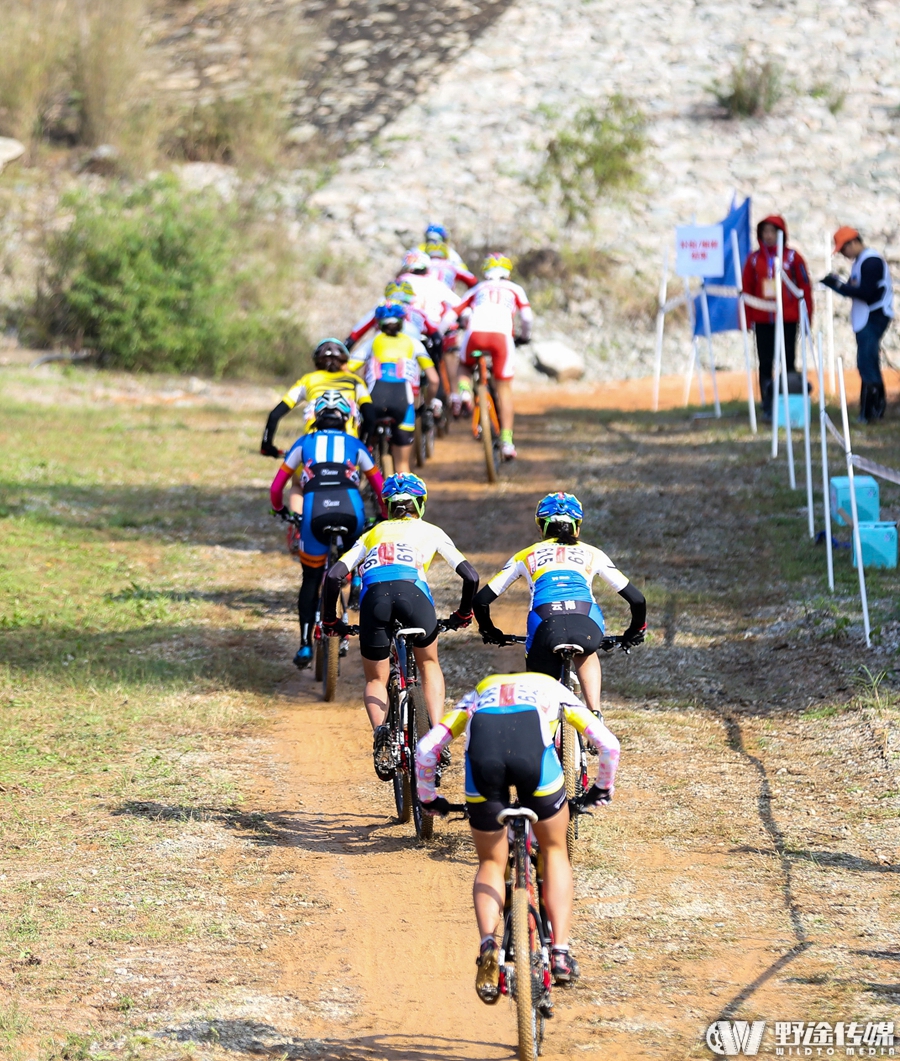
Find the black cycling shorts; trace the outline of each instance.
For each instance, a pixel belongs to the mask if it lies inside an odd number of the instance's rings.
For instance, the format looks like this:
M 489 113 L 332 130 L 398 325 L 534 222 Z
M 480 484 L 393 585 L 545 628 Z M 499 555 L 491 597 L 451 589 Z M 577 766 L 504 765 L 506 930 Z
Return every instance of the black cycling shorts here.
M 403 382 L 378 380 L 372 387 L 371 394 L 375 420 L 389 418 L 394 421 L 391 431 L 390 440 L 393 445 L 404 446 L 410 445 L 414 442 L 415 410 L 409 399 L 408 385 Z
M 494 832 L 502 828 L 496 817 L 502 810 L 511 805 L 510 786 L 515 785 L 519 803 L 535 812 L 539 821 L 547 820 L 559 812 L 566 802 L 564 775 L 554 747 L 545 747 L 538 712 L 532 709 L 507 713 L 475 712 L 471 719 L 465 765 L 467 808 L 471 827 L 479 831 Z
M 426 633 L 423 637 L 411 638 L 408 643 L 416 647 L 426 647 L 434 642 L 438 634 L 437 621 L 434 605 L 420 588 L 410 581 L 393 581 L 370 585 L 366 588 L 361 600 L 359 616 L 359 649 L 363 658 L 375 661 L 388 658 L 390 653 L 391 633 L 394 623 L 399 621 L 404 628 L 416 627 L 424 629 Z
M 531 646 L 526 655 L 526 671 L 542 673 L 554 678 L 558 679 L 561 671 L 561 658 L 553 652 L 555 646 L 562 644 L 571 644 L 578 645 L 586 655 L 598 651 L 604 634 L 598 624 L 586 614 L 570 614 L 568 615 L 553 615 L 542 620 L 535 631 Z

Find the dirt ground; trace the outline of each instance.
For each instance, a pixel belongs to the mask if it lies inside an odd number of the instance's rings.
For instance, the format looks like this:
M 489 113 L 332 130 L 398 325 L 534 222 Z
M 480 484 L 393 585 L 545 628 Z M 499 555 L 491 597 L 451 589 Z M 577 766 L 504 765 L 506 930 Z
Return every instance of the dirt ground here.
M 604 660 L 606 719 L 623 744 L 620 783 L 614 803 L 581 831 L 573 941 L 584 975 L 576 988 L 556 991 L 557 1016 L 548 1026 L 545 1057 L 664 1060 L 711 1056 L 703 1037 L 713 1019 L 872 1021 L 893 1019 L 900 993 L 896 923 L 900 858 L 897 715 L 894 679 L 898 624 L 895 571 L 871 583 L 879 636 L 872 651 L 861 649 L 852 575 L 844 555 L 836 602 L 825 601 L 822 557 L 803 541 L 805 523 L 760 440 L 754 442 L 735 418 L 714 426 L 685 417 L 605 412 L 609 396 L 568 391 L 549 399 L 523 394 L 516 435 L 521 457 L 494 490 L 483 484 L 477 449 L 457 428 L 427 468 L 430 519 L 446 528 L 485 578 L 534 537 L 533 504 L 548 489 L 573 488 L 586 504 L 585 538 L 605 548 L 648 595 L 651 637 L 640 650 Z M 232 652 L 260 652 L 273 678 L 264 728 L 231 737 L 196 767 L 234 770 L 241 797 L 207 802 L 155 797 L 152 786 L 127 785 L 116 798 L 79 793 L 73 815 L 93 806 L 97 829 L 135 828 L 139 843 L 122 871 L 118 916 L 127 920 L 146 865 L 163 858 L 182 905 L 225 926 L 220 933 L 153 945 L 96 938 L 82 922 L 40 939 L 40 963 L 8 950 L 0 985 L 31 1023 L 13 1042 L 17 1058 L 315 1058 L 351 1061 L 453 1061 L 512 1058 L 515 1029 L 511 1004 L 484 1007 L 472 991 L 477 937 L 469 898 L 475 858 L 463 823 L 440 823 L 428 846 L 392 820 L 391 789 L 374 778 L 355 648 L 343 667 L 339 701 L 325 705 L 313 680 L 286 664 L 296 644 L 291 600 L 298 572 L 258 518 L 238 551 L 207 540 L 204 583 L 224 609 L 226 581 L 258 604 Z M 464 631 L 441 639 L 449 695 L 458 695 L 491 670 L 522 666 L 520 649 L 489 649 Z M 75 850 L 40 867 L 36 837 L 21 843 L 1 878 L 22 886 L 7 900 L 18 917 L 23 882 L 90 874 L 91 850 Z M 244 450 L 222 483 L 254 481 L 259 506 L 270 466 Z M 515 588 L 495 607 L 499 625 L 521 630 L 527 598 Z M 437 566 L 433 583 L 441 610 L 453 608 L 456 578 Z M 611 631 L 625 623 L 627 608 L 612 594 L 603 600 Z M 459 750 L 444 791 L 460 792 Z M 75 1031 L 83 1037 L 66 1051 L 47 1043 Z M 249 438 L 259 414 L 244 417 Z M 774 1053 L 770 1027 L 762 1053 Z

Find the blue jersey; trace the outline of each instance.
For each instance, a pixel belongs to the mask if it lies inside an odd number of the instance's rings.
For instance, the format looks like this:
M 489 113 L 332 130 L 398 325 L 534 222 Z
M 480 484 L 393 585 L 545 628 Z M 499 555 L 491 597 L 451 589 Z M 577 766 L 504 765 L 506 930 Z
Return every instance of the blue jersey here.
M 357 438 L 345 432 L 330 429 L 316 431 L 300 437 L 284 457 L 284 465 L 299 476 L 305 492 L 326 488 L 341 487 L 359 487 L 359 473 L 372 471 L 374 464 L 366 446 Z

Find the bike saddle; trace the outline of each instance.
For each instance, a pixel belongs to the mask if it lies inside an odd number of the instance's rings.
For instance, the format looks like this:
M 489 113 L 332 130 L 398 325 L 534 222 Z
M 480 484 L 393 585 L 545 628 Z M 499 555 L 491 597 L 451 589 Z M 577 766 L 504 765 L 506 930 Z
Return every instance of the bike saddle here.
M 553 653 L 560 653 L 568 651 L 578 654 L 584 654 L 584 650 L 581 646 L 572 644 L 559 644 L 553 647 Z
M 503 809 L 498 815 L 496 820 L 503 826 L 508 820 L 516 818 L 524 818 L 533 824 L 538 823 L 538 815 L 530 809 L 525 807 L 511 807 Z
M 424 636 L 426 633 L 425 629 L 421 628 L 400 628 L 395 631 L 396 636 L 412 637 L 419 636 Z

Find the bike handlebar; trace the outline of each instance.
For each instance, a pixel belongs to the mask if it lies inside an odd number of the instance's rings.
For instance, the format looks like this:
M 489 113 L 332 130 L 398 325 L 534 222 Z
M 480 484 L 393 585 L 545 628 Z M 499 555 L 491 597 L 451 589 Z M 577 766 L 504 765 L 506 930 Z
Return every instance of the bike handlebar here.
M 527 640 L 525 636 L 504 634 L 501 630 L 498 635 L 500 640 L 493 639 L 487 633 L 482 633 L 484 643 L 505 647 L 515 644 L 524 644 Z M 602 638 L 597 651 L 609 652 L 618 646 L 626 654 L 630 654 L 631 646 L 625 644 L 623 635 L 611 635 Z

